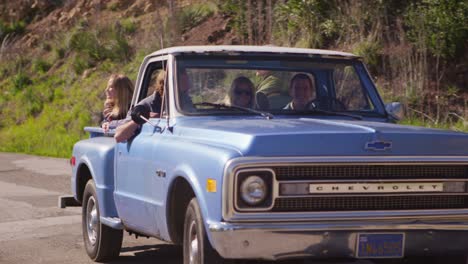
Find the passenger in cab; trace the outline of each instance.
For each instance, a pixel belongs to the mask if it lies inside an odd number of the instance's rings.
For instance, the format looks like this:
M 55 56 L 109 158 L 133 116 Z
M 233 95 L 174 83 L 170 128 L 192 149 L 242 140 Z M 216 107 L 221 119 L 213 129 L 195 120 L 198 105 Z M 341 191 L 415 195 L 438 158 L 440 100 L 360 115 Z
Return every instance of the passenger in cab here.
M 231 87 L 229 91 L 229 98 L 228 102 L 230 105 L 242 107 L 247 108 L 256 108 L 255 95 L 255 88 L 252 82 L 246 77 L 240 76 L 233 80 Z
M 192 99 L 190 95 L 190 90 L 192 86 L 189 76 L 186 69 L 181 69 L 179 75 L 177 82 L 178 80 L 178 93 L 180 106 L 182 110 L 188 112 L 192 112 L 196 110 L 194 107 Z
M 291 100 L 291 98 L 288 94 L 288 89 L 286 81 L 283 81 L 287 78 L 285 75 L 278 72 L 273 72 L 269 70 L 257 70 L 256 75 L 261 78 L 261 80 L 257 87 L 257 98 L 263 98 L 268 99 L 268 107 L 272 109 L 281 109 L 285 107 Z M 267 108 L 261 106 L 265 104 L 260 102 L 258 99 L 261 110 Z
M 312 81 L 308 75 L 303 73 L 299 73 L 294 75 L 290 82 L 289 91 L 290 96 L 292 97 L 292 101 L 283 108 L 286 110 L 292 110 L 301 111 L 306 110 L 307 104 L 313 100 L 315 92 L 315 87 Z
M 107 132 L 108 130 L 117 126 L 119 121 L 125 118 L 129 109 L 134 89 L 133 84 L 129 78 L 123 75 L 119 74 L 113 74 L 108 81 L 107 86 L 105 90 L 106 98 L 104 105 L 103 116 L 103 121 L 100 126 Z
M 162 104 L 162 100 L 164 93 L 164 89 L 165 71 L 161 70 L 158 74 L 154 83 L 150 84 L 149 92 L 150 96 L 147 97 L 138 103 L 138 105 L 145 105 L 149 107 L 150 111 L 150 118 L 156 118 L 160 116 L 160 113 Z
M 151 95 L 140 101 L 137 105 L 143 105 L 147 106 L 150 110 L 150 118 L 155 118 L 160 117 L 160 114 L 164 92 L 166 71 L 162 70 L 158 73 L 158 75 L 154 84 L 155 85 L 150 85 L 149 89 L 152 89 L 153 91 Z M 126 119 L 117 127 L 116 133 L 114 136 L 117 142 L 123 142 L 132 137 L 140 126 L 131 119 L 131 110 L 129 110 Z

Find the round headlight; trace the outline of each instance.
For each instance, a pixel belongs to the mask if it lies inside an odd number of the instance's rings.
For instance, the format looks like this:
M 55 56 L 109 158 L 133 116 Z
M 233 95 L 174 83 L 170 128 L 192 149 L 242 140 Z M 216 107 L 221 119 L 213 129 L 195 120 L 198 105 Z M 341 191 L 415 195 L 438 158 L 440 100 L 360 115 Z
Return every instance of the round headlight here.
M 265 182 L 261 177 L 257 176 L 248 176 L 242 183 L 240 189 L 241 196 L 244 202 L 245 202 L 250 205 L 255 205 L 260 203 L 263 202 L 267 195 L 267 187 Z

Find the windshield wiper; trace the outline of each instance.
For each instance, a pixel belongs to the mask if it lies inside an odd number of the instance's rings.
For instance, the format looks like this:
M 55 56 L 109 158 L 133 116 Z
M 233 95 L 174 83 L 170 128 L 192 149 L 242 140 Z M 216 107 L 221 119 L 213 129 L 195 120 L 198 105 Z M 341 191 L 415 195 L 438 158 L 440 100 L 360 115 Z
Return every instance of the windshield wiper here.
M 270 113 L 256 110 L 248 108 L 238 106 L 222 104 L 223 103 L 200 102 L 202 103 L 195 103 L 192 105 L 197 106 L 211 106 L 217 109 L 222 109 L 220 108 L 229 109 L 233 109 L 240 110 L 240 111 L 252 113 L 260 115 L 266 118 L 267 119 L 272 119 L 274 116 Z
M 325 110 L 316 108 L 314 109 L 312 109 L 303 111 L 299 111 L 296 113 L 313 113 L 326 115 L 335 116 L 341 116 L 350 117 L 357 120 L 363 120 L 363 117 L 359 115 L 351 114 L 342 112 L 330 111 Z

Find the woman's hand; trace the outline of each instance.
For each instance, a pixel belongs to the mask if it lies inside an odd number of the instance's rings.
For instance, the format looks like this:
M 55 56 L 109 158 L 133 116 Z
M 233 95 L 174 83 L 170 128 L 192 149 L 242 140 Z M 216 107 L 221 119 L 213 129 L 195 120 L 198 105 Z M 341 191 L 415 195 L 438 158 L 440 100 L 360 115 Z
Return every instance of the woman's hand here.
M 104 133 L 107 133 L 109 130 L 109 122 L 103 122 L 101 126 L 104 131 Z
M 103 113 L 104 119 L 108 121 L 111 119 L 112 111 L 114 106 L 114 102 L 110 100 L 106 100 L 104 104 L 104 108 Z
M 160 116 L 159 113 L 151 112 L 150 113 L 150 118 L 156 118 Z

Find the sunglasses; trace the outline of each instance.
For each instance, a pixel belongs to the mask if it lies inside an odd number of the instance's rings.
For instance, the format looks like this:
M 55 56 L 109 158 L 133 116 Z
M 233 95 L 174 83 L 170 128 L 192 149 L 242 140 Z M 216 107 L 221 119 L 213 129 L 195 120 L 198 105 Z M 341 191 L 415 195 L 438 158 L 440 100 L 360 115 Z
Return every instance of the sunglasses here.
M 235 95 L 239 96 L 242 95 L 242 94 L 247 96 L 251 96 L 251 92 L 247 90 L 236 90 L 238 89 L 234 90 Z

